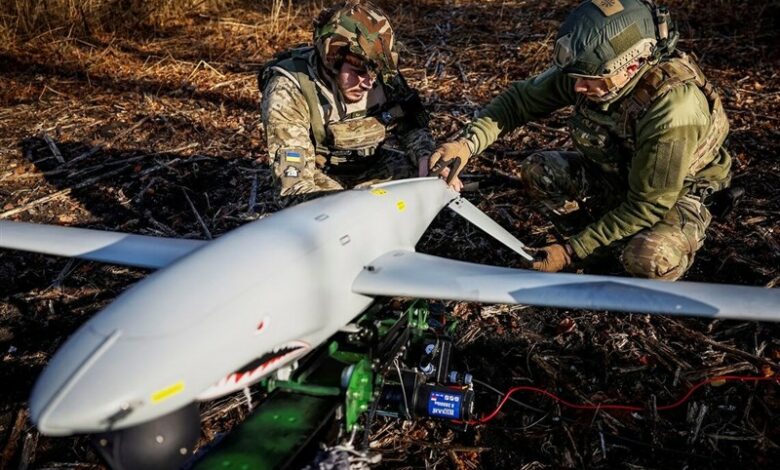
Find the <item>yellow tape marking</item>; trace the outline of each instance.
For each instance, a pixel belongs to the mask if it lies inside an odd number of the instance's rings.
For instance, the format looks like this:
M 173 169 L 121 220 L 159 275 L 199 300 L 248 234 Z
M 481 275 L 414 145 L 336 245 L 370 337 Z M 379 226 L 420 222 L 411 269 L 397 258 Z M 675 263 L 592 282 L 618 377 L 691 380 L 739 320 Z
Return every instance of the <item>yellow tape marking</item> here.
M 180 381 L 172 385 L 157 391 L 152 394 L 151 399 L 152 403 L 158 403 L 180 393 L 184 390 L 184 382 Z
M 380 196 L 386 195 L 387 193 L 388 192 L 384 189 L 378 188 L 376 189 L 372 189 L 370 192 L 375 195 Z
M 396 206 L 399 212 L 401 212 L 405 211 L 406 207 L 406 205 L 405 201 L 401 200 L 399 200 L 396 204 Z

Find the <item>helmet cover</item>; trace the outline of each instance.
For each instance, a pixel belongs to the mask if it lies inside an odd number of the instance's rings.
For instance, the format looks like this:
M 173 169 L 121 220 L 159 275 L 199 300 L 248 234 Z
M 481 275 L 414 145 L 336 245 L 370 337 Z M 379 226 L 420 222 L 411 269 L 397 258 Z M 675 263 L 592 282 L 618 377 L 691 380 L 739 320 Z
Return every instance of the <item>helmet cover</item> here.
M 314 41 L 317 52 L 324 66 L 333 73 L 338 73 L 338 69 L 345 60 L 356 65 L 365 66 L 368 70 L 385 75 L 393 75 L 397 67 L 397 53 L 393 51 L 394 43 L 394 34 L 387 16 L 379 9 L 370 3 L 357 0 L 349 0 L 322 11 L 315 22 Z
M 637 59 L 650 57 L 655 54 L 658 42 L 656 34 L 656 22 L 650 5 L 641 0 L 589 0 L 580 4 L 567 18 L 558 33 L 553 58 L 556 65 L 566 73 L 586 77 L 602 77 L 616 75 Z

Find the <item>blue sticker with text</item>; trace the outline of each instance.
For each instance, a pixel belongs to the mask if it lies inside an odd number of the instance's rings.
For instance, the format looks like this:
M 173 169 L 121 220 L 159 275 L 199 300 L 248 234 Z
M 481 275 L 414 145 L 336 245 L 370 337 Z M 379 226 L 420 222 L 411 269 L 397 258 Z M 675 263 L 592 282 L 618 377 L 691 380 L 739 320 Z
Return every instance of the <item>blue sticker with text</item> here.
M 428 415 L 432 417 L 440 417 L 454 419 L 459 418 L 461 413 L 461 395 L 438 391 L 432 391 L 429 396 L 428 405 Z

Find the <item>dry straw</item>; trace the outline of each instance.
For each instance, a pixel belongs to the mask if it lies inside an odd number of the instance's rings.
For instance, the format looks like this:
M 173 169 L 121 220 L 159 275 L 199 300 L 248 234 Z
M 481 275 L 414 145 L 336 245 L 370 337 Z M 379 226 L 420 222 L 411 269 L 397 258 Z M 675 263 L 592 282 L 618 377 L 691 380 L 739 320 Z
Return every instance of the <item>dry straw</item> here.
M 141 26 L 157 26 L 164 22 L 190 13 L 207 11 L 224 7 L 231 0 L 5 0 L 0 2 L 0 15 L 3 19 L 0 23 L 0 39 L 3 31 L 28 36 L 59 28 L 79 28 L 88 34 L 94 30 L 113 31 L 131 29 Z

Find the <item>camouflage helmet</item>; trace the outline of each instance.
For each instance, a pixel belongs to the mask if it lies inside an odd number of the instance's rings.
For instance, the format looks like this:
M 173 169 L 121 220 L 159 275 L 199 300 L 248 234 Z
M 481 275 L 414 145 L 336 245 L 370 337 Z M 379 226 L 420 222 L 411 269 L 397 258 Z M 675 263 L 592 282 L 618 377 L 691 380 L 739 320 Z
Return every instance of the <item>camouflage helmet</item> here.
M 336 74 L 343 61 L 355 56 L 370 70 L 383 75 L 393 75 L 397 67 L 398 54 L 393 51 L 394 43 L 394 34 L 388 18 L 381 10 L 370 3 L 357 0 L 348 0 L 324 10 L 315 21 L 314 42 L 319 56 L 325 67 Z
M 672 51 L 678 34 L 671 29 L 668 10 L 663 7 L 656 7 L 652 1 L 644 0 L 589 0 L 580 4 L 567 18 L 558 33 L 554 53 L 554 62 L 564 72 L 572 75 L 586 77 L 597 77 L 614 76 L 622 71 L 637 59 L 657 58 Z

